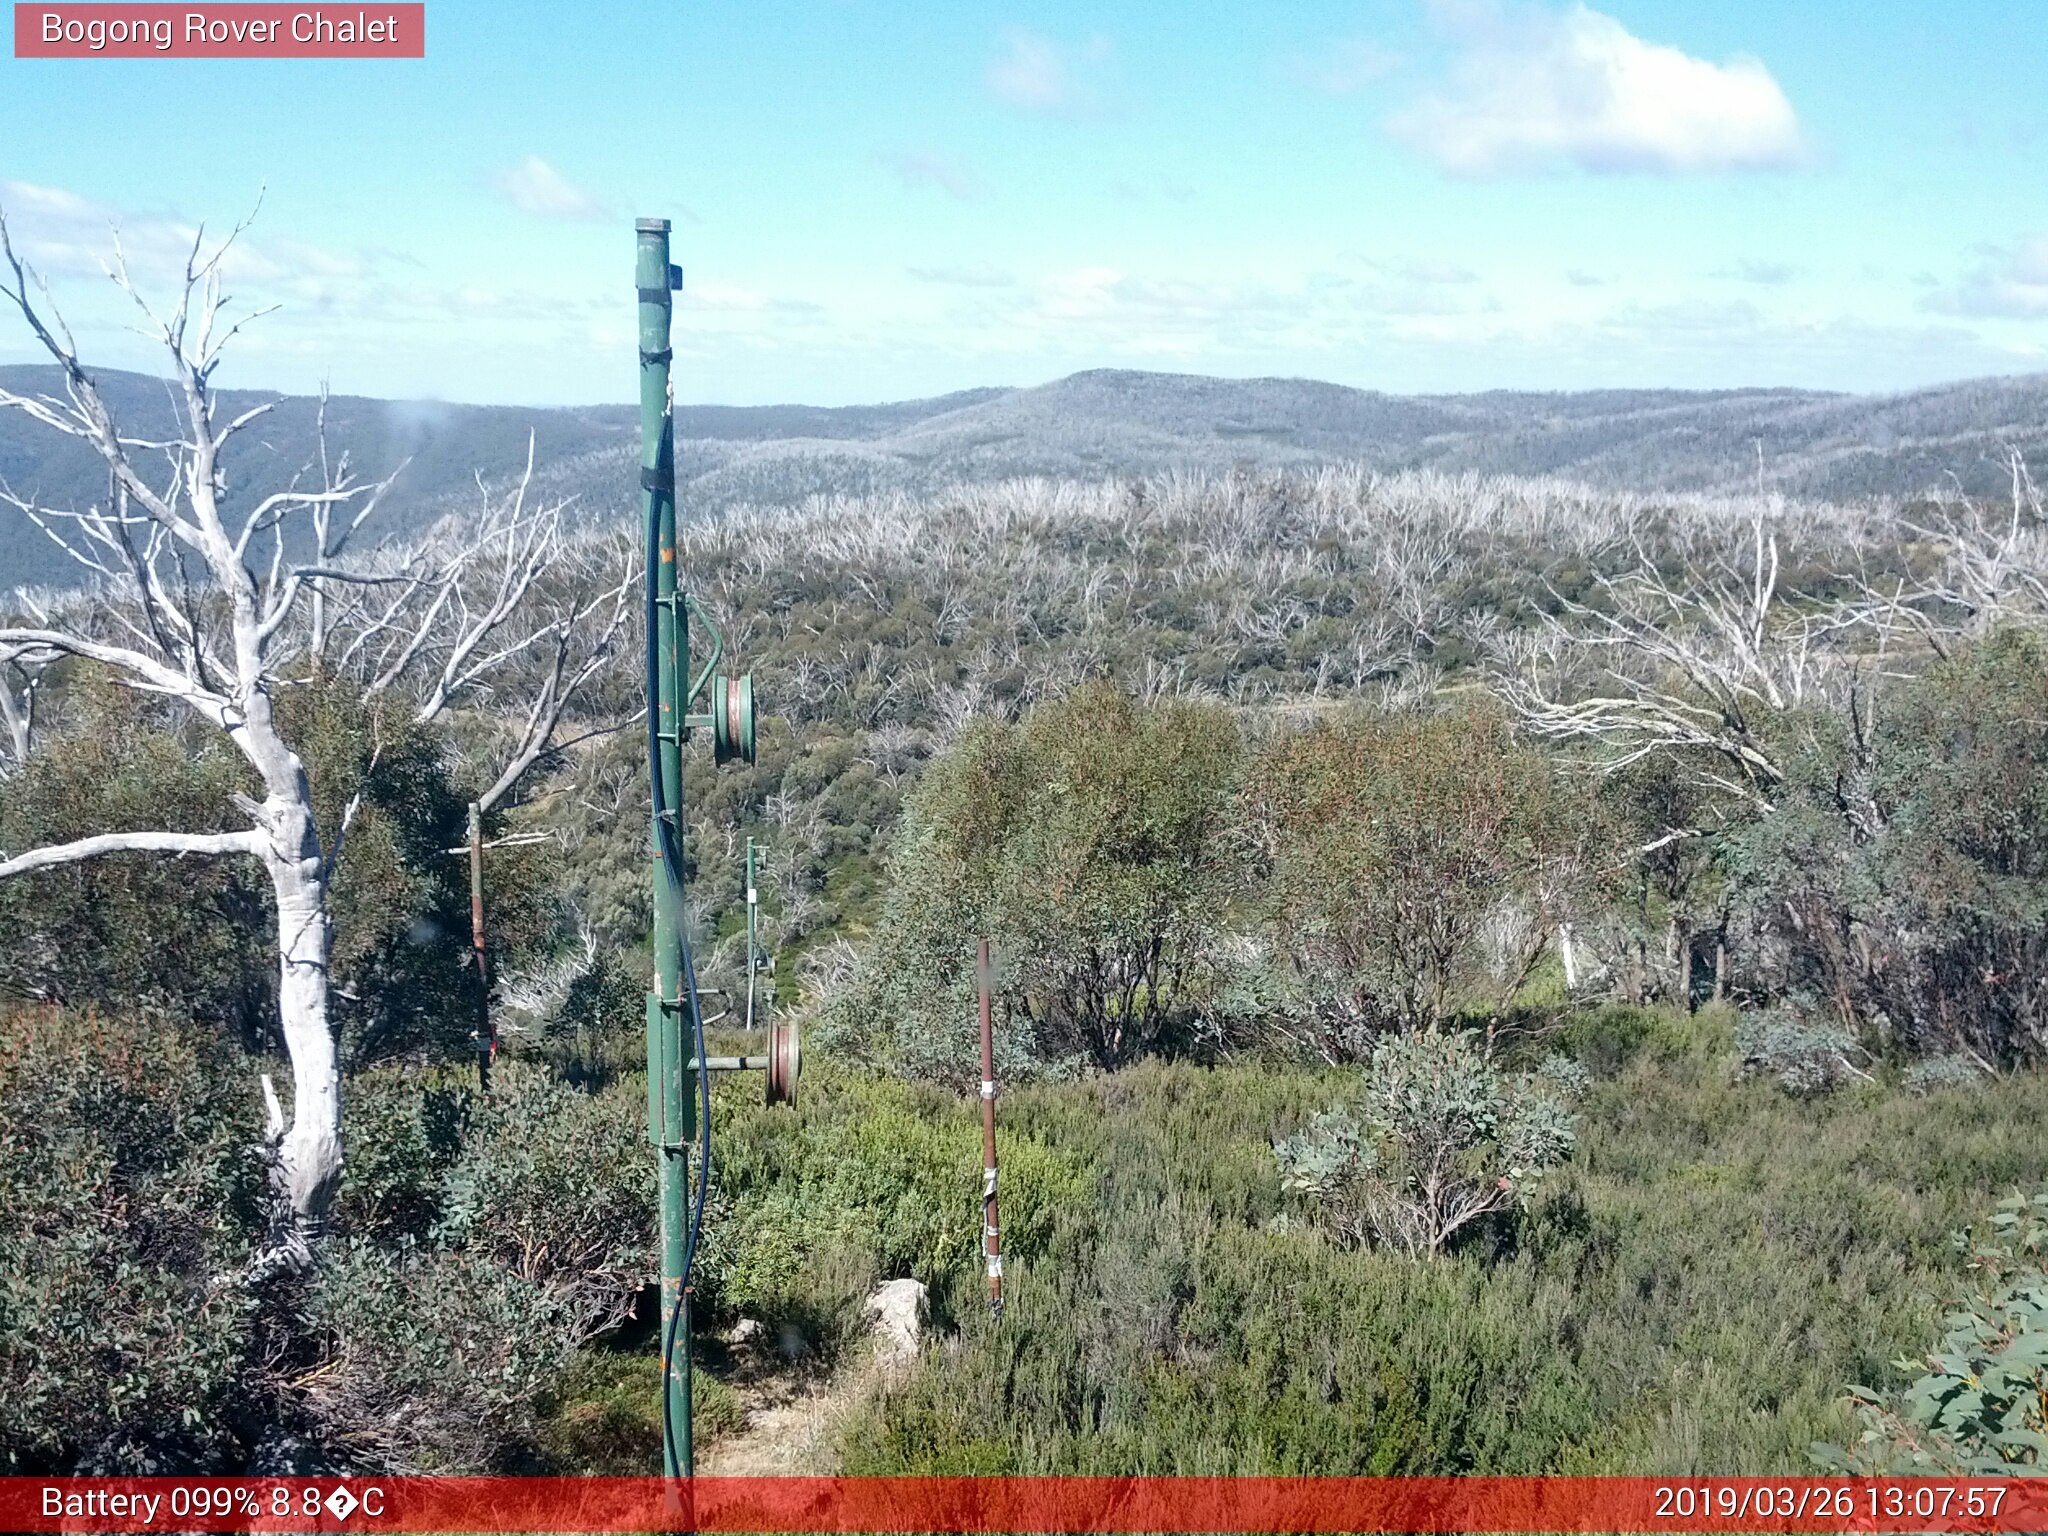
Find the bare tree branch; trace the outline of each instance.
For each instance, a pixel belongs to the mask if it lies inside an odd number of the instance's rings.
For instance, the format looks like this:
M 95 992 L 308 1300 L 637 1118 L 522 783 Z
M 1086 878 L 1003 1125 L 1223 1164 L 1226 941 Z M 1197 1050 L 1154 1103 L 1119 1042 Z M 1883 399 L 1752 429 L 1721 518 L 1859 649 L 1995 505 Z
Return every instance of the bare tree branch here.
M 143 852 L 201 856 L 254 855 L 262 852 L 260 837 L 253 831 L 213 834 L 138 831 L 94 835 L 64 844 L 47 846 L 7 859 L 0 859 L 0 878 L 122 852 Z

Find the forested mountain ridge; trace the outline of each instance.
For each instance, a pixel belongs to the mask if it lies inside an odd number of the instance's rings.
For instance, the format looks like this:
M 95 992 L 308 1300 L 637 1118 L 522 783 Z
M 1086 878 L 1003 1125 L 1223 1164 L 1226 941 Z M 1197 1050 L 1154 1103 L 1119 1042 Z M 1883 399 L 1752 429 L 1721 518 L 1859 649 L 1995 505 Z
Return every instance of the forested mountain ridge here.
M 1404 397 L 1309 380 L 1225 378 L 1095 369 L 1032 388 L 981 388 L 929 399 L 867 406 L 684 406 L 679 423 L 685 502 L 701 513 L 741 504 L 792 505 L 814 494 L 918 493 L 1027 475 L 1085 478 L 1250 465 L 1268 469 L 1357 460 L 1378 471 L 1415 468 L 1558 476 L 1640 493 L 1767 488 L 1824 500 L 1908 495 L 1943 486 L 1996 495 L 2006 487 L 2006 448 L 2048 449 L 2048 375 L 1976 380 L 1881 397 L 1767 388 L 1704 392 L 1647 389 Z M 499 481 L 519 468 L 532 432 L 544 491 L 574 496 L 591 515 L 609 517 L 631 502 L 638 411 L 630 405 L 546 408 L 393 401 L 336 395 L 326 405 L 330 439 L 370 478 L 405 467 L 379 519 L 385 537 L 407 535 L 466 503 L 478 474 Z M 91 499 L 103 489 L 96 458 L 12 413 L 0 413 L 0 480 L 18 494 L 59 508 Z M 243 495 L 266 495 L 299 470 L 319 402 L 286 396 L 235 456 Z M 78 571 L 15 510 L 0 507 L 0 587 L 69 582 Z M 134 374 L 101 374 L 110 402 L 143 433 L 170 424 L 174 402 L 162 383 Z M 0 366 L 0 386 L 28 394 L 59 386 L 54 368 Z M 253 390 L 221 394 L 222 410 L 239 411 L 270 397 Z

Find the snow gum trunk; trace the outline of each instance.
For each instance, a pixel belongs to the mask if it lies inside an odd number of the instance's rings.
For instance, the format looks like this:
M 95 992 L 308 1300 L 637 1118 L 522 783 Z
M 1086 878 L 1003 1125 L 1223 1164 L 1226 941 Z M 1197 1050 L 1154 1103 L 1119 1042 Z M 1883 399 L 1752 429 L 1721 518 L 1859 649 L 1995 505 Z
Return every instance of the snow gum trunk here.
M 271 1132 L 275 1145 L 273 1184 L 280 1224 L 294 1253 L 308 1253 L 320 1230 L 343 1164 L 338 1058 L 329 1018 L 329 966 L 332 932 L 327 902 L 327 876 L 310 803 L 310 794 L 302 767 L 295 776 L 297 794 L 273 795 L 265 805 L 263 820 L 269 836 L 263 859 L 272 885 L 278 927 L 279 971 L 279 1021 L 292 1071 L 293 1095 L 288 1129 L 273 1106 Z

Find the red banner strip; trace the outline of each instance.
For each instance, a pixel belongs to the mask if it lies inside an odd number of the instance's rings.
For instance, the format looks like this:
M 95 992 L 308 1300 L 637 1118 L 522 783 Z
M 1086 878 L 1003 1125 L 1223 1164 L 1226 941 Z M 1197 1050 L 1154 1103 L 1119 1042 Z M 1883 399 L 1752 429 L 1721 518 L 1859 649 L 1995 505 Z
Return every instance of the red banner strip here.
M 2048 1479 L 1634 1478 L 705 1478 L 670 1485 L 658 1479 L 293 1478 L 13 1478 L 0 1478 L 0 1528 L 10 1531 L 427 1532 L 1273 1532 L 2016 1532 L 2048 1530 Z
M 423 58 L 425 49 L 425 3 L 385 3 L 381 0 L 297 5 L 270 3 L 129 4 L 117 3 L 14 4 L 14 50 L 16 58 Z

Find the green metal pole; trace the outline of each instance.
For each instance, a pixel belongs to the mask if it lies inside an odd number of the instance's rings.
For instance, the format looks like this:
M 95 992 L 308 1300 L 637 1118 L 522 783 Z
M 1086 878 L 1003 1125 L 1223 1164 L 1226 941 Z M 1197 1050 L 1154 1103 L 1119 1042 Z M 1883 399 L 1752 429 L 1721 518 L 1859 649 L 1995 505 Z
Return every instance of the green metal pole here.
M 688 1145 L 696 1131 L 695 1079 L 684 1044 L 683 870 L 666 870 L 660 824 L 653 827 L 655 991 L 648 1005 L 650 1133 L 658 1149 L 663 1268 L 661 1296 L 665 1383 L 663 1475 L 672 1478 L 692 1475 L 690 1329 L 683 1275 L 688 1226 Z M 662 815 L 671 831 L 668 847 L 679 856 L 683 843 L 681 747 L 688 668 L 687 608 L 677 580 L 674 427 L 670 386 L 672 285 L 667 219 L 640 219 L 636 224 L 642 447 L 643 513 L 657 531 L 654 580 L 656 641 L 648 704 L 655 720 Z

